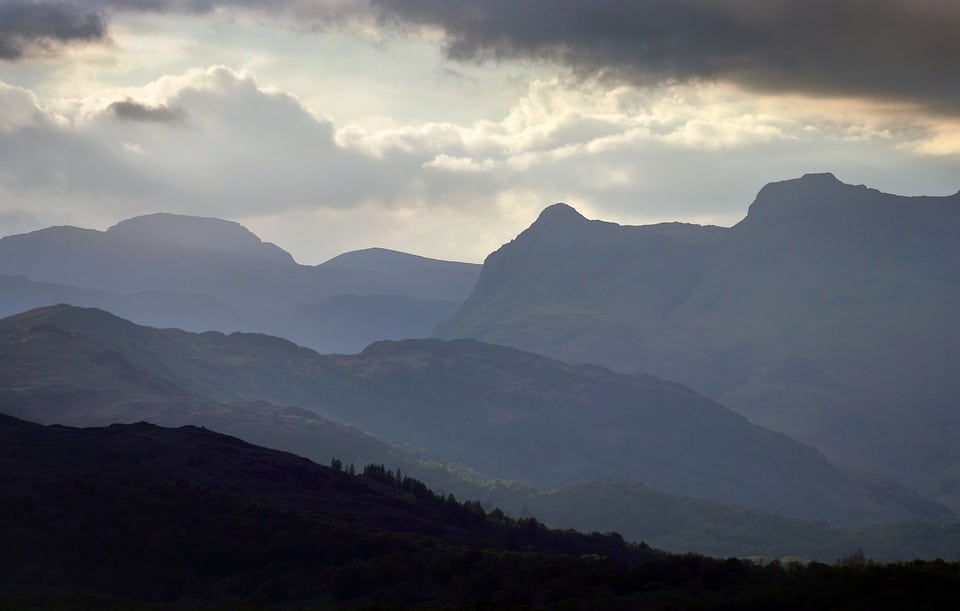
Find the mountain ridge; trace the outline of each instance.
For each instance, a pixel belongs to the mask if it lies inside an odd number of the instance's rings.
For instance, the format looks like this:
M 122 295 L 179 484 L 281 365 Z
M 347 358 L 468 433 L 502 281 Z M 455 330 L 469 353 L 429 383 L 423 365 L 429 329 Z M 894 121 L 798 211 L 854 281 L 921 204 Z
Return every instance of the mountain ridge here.
M 0 238 L 0 289 L 0 315 L 8 315 L 28 309 L 63 302 L 107 308 L 143 324 L 192 330 L 249 331 L 280 335 L 327 352 L 357 352 L 374 339 L 429 336 L 440 321 L 448 318 L 470 291 L 481 266 L 437 260 L 384 249 L 370 249 L 343 254 L 317 266 L 299 265 L 285 250 L 264 241 L 238 223 L 211 218 L 159 213 L 127 219 L 102 232 L 63 226 Z M 345 296 L 355 296 L 358 308 L 346 307 Z
M 468 467 L 483 475 L 550 485 L 606 477 L 642 481 L 668 491 L 691 494 L 845 523 L 900 520 L 908 516 L 949 517 L 949 512 L 898 487 L 855 479 L 827 463 L 815 450 L 750 424 L 746 419 L 688 389 L 647 376 L 623 376 L 598 366 L 573 366 L 538 355 L 475 341 L 410 340 L 378 343 L 359 355 L 322 355 L 277 338 L 254 334 L 191 333 L 142 327 L 100 311 L 62 306 L 36 310 L 0 321 L 0 361 L 18 363 L 17 368 L 0 369 L 0 405 L 17 406 L 13 415 L 28 416 L 32 408 L 58 401 L 62 415 L 71 413 L 66 397 L 95 393 L 82 402 L 90 407 L 121 383 L 134 395 L 159 406 L 166 399 L 154 396 L 156 384 L 170 384 L 206 402 L 268 403 L 299 406 L 320 416 L 365 430 L 391 442 L 426 448 L 439 459 Z M 67 394 L 44 399 L 57 387 Z
M 947 406 L 960 398 L 951 374 L 960 364 L 960 214 L 958 195 L 903 197 L 843 183 L 831 174 L 814 174 L 764 186 L 743 221 L 728 229 L 692 228 L 695 239 L 680 239 L 652 226 L 627 227 L 599 222 L 582 223 L 559 238 L 536 223 L 489 256 L 474 291 L 454 317 L 437 328 L 438 338 L 471 337 L 541 353 L 570 362 L 594 362 L 623 372 L 642 371 L 682 383 L 733 408 L 762 426 L 786 433 L 823 450 L 830 459 L 853 468 L 886 472 L 960 508 L 959 464 L 941 466 L 939 475 L 926 467 L 956 452 L 943 424 L 955 421 Z

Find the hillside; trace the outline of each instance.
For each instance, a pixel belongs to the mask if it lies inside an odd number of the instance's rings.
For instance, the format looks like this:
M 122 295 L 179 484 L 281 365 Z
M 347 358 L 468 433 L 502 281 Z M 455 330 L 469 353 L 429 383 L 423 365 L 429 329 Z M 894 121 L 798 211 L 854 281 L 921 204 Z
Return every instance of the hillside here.
M 407 604 L 426 601 L 463 602 L 485 597 L 519 604 L 550 590 L 545 602 L 570 596 L 556 584 L 589 567 L 589 561 L 577 557 L 592 554 L 616 561 L 622 570 L 664 557 L 645 546 L 624 544 L 620 537 L 549 531 L 534 520 L 513 521 L 496 512 L 488 516 L 476 503 L 462 504 L 431 492 L 419 482 L 372 468 L 360 477 L 192 426 L 170 430 L 143 423 L 91 429 L 40 426 L 0 415 L 0 467 L 10 476 L 0 479 L 0 539 L 5 545 L 0 567 L 0 603 L 24 596 L 106 595 L 128 600 L 170 603 L 210 600 L 270 603 L 308 599 L 329 605 L 337 601 Z M 498 577 L 482 594 L 469 587 L 473 562 L 491 562 Z M 526 578 L 524 567 L 541 567 L 545 581 Z
M 276 608 L 429 607 L 566 608 L 587 606 L 621 609 L 762 608 L 828 609 L 857 602 L 878 609 L 920 605 L 926 609 L 950 609 L 960 575 L 957 564 L 922 562 L 898 565 L 758 565 L 742 560 L 666 555 L 643 545 L 626 545 L 618 535 L 548 530 L 532 517 L 518 520 L 434 493 L 417 481 L 373 464 L 354 474 L 194 427 L 168 429 L 142 423 L 93 429 L 39 426 L 0 415 L 0 468 L 11 476 L 0 479 L 0 543 L 0 607 L 41 609 Z
M 322 416 L 373 433 L 390 442 L 423 449 L 436 458 L 474 470 L 482 476 L 509 478 L 547 487 L 600 478 L 638 481 L 669 491 L 779 511 L 791 515 L 849 524 L 949 518 L 951 514 L 890 481 L 855 477 L 831 465 L 814 450 L 762 428 L 683 387 L 646 376 L 624 376 L 596 366 L 572 366 L 532 354 L 473 341 L 446 342 L 431 340 L 377 343 L 355 356 L 324 356 L 277 338 L 249 334 L 191 333 L 138 326 L 98 310 L 59 306 L 32 311 L 0 321 L 0 395 L 0 406 L 7 413 L 44 422 L 106 423 L 117 417 L 113 405 L 120 405 L 127 419 L 141 403 L 153 405 L 154 414 L 179 401 L 189 406 L 200 403 L 297 405 Z
M 960 363 L 960 244 L 954 239 L 960 227 L 960 194 L 946 197 L 902 197 L 843 183 L 826 173 L 764 186 L 743 221 L 729 229 L 671 224 L 633 227 L 587 220 L 561 203 L 547 209 L 532 226 L 486 259 L 477 287 L 452 320 L 438 329 L 438 337 L 449 339 L 469 337 L 538 352 L 571 362 L 596 362 L 622 372 L 640 371 L 681 382 L 747 416 L 751 421 L 813 445 L 838 464 L 892 475 L 956 507 L 960 506 L 960 466 L 953 428 L 960 424 L 954 407 L 960 396 L 954 373 Z

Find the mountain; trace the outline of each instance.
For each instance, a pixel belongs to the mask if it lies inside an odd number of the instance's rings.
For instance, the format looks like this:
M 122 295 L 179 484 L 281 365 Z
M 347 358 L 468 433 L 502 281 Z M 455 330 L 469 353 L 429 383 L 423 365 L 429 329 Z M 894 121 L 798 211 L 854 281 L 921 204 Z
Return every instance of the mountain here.
M 314 304 L 337 294 L 398 294 L 426 299 L 460 301 L 470 289 L 479 269 L 471 264 L 439 261 L 381 249 L 347 253 L 319 266 L 300 265 L 276 245 L 265 243 L 238 223 L 216 219 L 167 214 L 156 214 L 125 220 L 102 232 L 71 227 L 56 227 L 0 238 L 0 274 L 22 275 L 36 281 L 127 293 L 147 291 L 203 293 L 230 304 L 245 307 L 268 307 Z
M 298 265 L 286 251 L 263 241 L 236 222 L 168 214 L 156 214 L 125 220 L 103 232 L 69 227 L 56 227 L 0 239 L 0 314 L 8 315 L 30 308 L 61 303 L 100 307 L 145 324 L 191 330 L 249 331 L 277 334 L 324 351 L 357 352 L 373 340 L 430 336 L 438 323 L 449 317 L 470 291 L 480 270 L 478 265 L 435 260 L 378 248 L 346 253 L 318 266 Z
M 290 454 L 265 449 L 194 426 L 169 429 L 143 423 L 88 429 L 36 425 L 0 415 L 0 538 L 5 552 L 0 560 L 0 606 L 7 608 L 60 609 L 363 608 L 600 608 L 629 609 L 804 608 L 952 608 L 960 575 L 960 565 L 918 561 L 897 565 L 863 564 L 862 554 L 851 554 L 841 566 L 768 563 L 668 555 L 643 545 L 625 544 L 619 535 L 549 530 L 533 518 L 516 519 L 435 493 L 416 480 L 373 464 L 355 476 L 335 464 L 330 469 Z
M 58 284 L 33 281 L 21 275 L 13 276 L 0 275 L 0 317 L 10 316 L 39 306 L 66 303 L 82 307 L 99 307 L 131 320 L 135 320 L 158 327 L 173 327 L 193 331 L 204 331 L 212 329 L 233 329 L 255 324 L 255 317 L 246 312 L 235 309 L 205 294 L 175 292 L 143 291 L 130 294 Z
M 903 197 L 842 183 L 831 174 L 813 174 L 763 187 L 742 222 L 729 229 L 672 224 L 632 227 L 587 220 L 562 203 L 548 208 L 530 228 L 487 258 L 476 288 L 454 317 L 438 329 L 438 338 L 474 338 L 538 352 L 568 361 L 597 363 L 625 372 L 642 371 L 684 383 L 740 412 L 758 424 L 785 433 L 823 450 L 829 459 L 852 468 L 883 472 L 960 508 L 960 450 L 953 432 L 960 423 L 955 407 L 960 397 L 954 373 L 960 365 L 960 208 L 960 194 L 943 197 Z
M 116 402 L 129 414 L 140 401 L 160 410 L 181 398 L 187 402 L 294 405 L 369 432 L 395 444 L 421 449 L 444 461 L 472 469 L 484 477 L 510 478 L 545 487 L 602 478 L 638 481 L 666 490 L 846 524 L 951 518 L 950 513 L 890 481 L 853 476 L 829 464 L 819 453 L 782 435 L 767 431 L 688 389 L 648 376 L 624 376 L 596 366 L 573 366 L 533 354 L 474 341 L 413 340 L 376 343 L 357 356 L 323 356 L 278 338 L 252 334 L 191 333 L 142 327 L 98 310 L 56 305 L 0 320 L 0 410 L 15 416 L 46 422 L 92 423 L 112 421 Z
M 370 248 L 341 254 L 321 264 L 318 268 L 328 271 L 344 271 L 376 278 L 383 285 L 380 292 L 436 300 L 462 302 L 472 289 L 480 270 L 480 265 L 438 260 L 382 248 Z

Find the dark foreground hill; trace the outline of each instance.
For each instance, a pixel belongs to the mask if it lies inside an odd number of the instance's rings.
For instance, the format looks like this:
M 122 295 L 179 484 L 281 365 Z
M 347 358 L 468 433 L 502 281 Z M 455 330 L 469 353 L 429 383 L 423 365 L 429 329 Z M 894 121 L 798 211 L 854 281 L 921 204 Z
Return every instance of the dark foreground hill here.
M 360 477 L 198 428 L 166 429 L 142 423 L 81 430 L 57 426 L 43 427 L 0 415 L 0 545 L 0 604 L 7 608 L 61 609 L 156 608 L 152 604 L 185 608 L 214 605 L 241 608 L 283 605 L 287 608 L 341 608 L 375 604 L 388 607 L 455 607 L 714 609 L 952 608 L 960 581 L 960 566 L 941 562 L 865 566 L 852 554 L 848 567 L 757 565 L 733 559 L 723 561 L 694 556 L 668 556 L 644 546 L 624 544 L 618 536 L 547 530 L 533 518 L 517 520 L 433 493 L 417 481 L 371 466 Z
M 439 330 L 438 337 L 449 339 L 467 337 L 513 346 L 569 361 L 599 363 L 624 372 L 642 371 L 683 383 L 731 407 L 764 427 L 786 433 L 825 452 L 828 458 L 843 465 L 887 474 L 960 507 L 960 452 L 954 431 L 960 424 L 960 387 L 956 382 L 960 354 L 960 194 L 944 197 L 901 197 L 841 182 L 829 174 L 815 174 L 764 186 L 744 220 L 729 229 L 672 224 L 632 227 L 585 219 L 567 205 L 548 207 L 531 227 L 487 258 L 476 288 L 454 318 Z
M 471 290 L 479 272 L 479 265 L 430 259 L 380 248 L 347 252 L 317 266 L 301 265 L 276 245 L 266 243 L 239 224 L 218 219 L 156 214 L 126 220 L 103 232 L 71 227 L 56 227 L 0 238 L 0 315 L 5 316 L 29 309 L 63 302 L 103 308 L 143 324 L 192 330 L 253 331 L 279 335 L 326 352 L 357 352 L 373 340 L 431 336 L 437 324 L 451 315 Z
M 92 424 L 131 418 L 143 405 L 162 417 L 166 410 L 196 410 L 200 404 L 226 422 L 235 417 L 232 405 L 258 406 L 260 402 L 297 406 L 472 469 L 486 477 L 508 478 L 548 486 L 598 479 L 639 481 L 664 490 L 779 511 L 788 515 L 851 524 L 951 518 L 950 512 L 885 479 L 855 477 L 829 464 L 815 450 L 760 427 L 685 388 L 647 376 L 624 376 L 593 366 L 572 366 L 524 352 L 473 341 L 444 342 L 432 340 L 378 343 L 355 356 L 324 356 L 277 338 L 249 334 L 191 333 L 138 326 L 98 310 L 59 306 L 29 312 L 0 321 L 0 411 L 48 423 Z M 285 420 L 269 410 L 260 410 L 259 421 Z M 287 423 L 303 422 L 300 412 Z
M 496 512 L 488 516 L 476 503 L 463 504 L 434 494 L 417 481 L 371 467 L 363 478 L 198 428 L 166 429 L 142 423 L 95 429 L 44 427 L 0 415 L 0 516 L 0 537 L 4 551 L 0 564 L 0 596 L 87 592 L 160 602 L 200 599 L 251 599 L 263 602 L 312 599 L 323 601 L 460 602 L 490 598 L 525 604 L 546 593 L 547 599 L 569 597 L 571 590 L 559 582 L 598 562 L 579 558 L 588 553 L 622 564 L 622 570 L 662 557 L 647 547 L 624 544 L 618 537 L 546 530 L 534 520 L 513 521 Z M 530 570 L 546 570 L 544 582 L 529 575 Z

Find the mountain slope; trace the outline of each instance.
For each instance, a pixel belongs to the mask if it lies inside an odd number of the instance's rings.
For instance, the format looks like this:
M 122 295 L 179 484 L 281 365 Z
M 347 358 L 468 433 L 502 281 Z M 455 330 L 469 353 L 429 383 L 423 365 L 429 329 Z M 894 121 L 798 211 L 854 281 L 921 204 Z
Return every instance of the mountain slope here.
M 58 392 L 84 395 L 76 389 L 131 393 L 158 388 L 171 397 L 178 392 L 207 401 L 299 405 L 326 417 L 355 426 L 394 442 L 425 448 L 440 459 L 468 466 L 486 476 L 513 478 L 545 486 L 601 478 L 641 481 L 666 490 L 777 510 L 792 515 L 849 523 L 887 522 L 919 517 L 948 518 L 949 514 L 891 482 L 856 479 L 826 462 L 816 451 L 758 426 L 685 388 L 647 376 L 623 376 L 595 366 L 571 366 L 529 353 L 473 341 L 446 342 L 429 340 L 378 343 L 355 356 L 323 356 L 276 338 L 249 334 L 189 333 L 140 327 L 101 311 L 61 306 L 32 311 L 0 321 L 1 406 L 17 406 L 16 414 L 29 419 L 32 401 L 77 410 L 78 400 L 56 400 Z M 97 398 L 80 412 L 101 405 Z
M 960 507 L 960 482 L 954 431 L 960 420 L 954 408 L 960 398 L 954 372 L 960 364 L 960 245 L 960 194 L 946 197 L 901 197 L 843 183 L 826 173 L 764 186 L 743 221 L 730 229 L 685 227 L 683 232 L 665 232 L 662 226 L 628 227 L 587 220 L 566 207 L 552 206 L 526 231 L 488 257 L 475 290 L 454 317 L 437 331 L 440 338 L 469 337 L 531 350 L 573 362 L 596 362 L 621 371 L 642 371 L 681 382 L 732 407 L 758 424 L 786 433 L 823 450 L 830 459 L 855 468 L 880 471 L 905 481 Z

